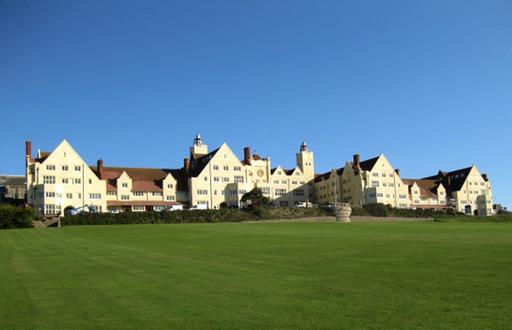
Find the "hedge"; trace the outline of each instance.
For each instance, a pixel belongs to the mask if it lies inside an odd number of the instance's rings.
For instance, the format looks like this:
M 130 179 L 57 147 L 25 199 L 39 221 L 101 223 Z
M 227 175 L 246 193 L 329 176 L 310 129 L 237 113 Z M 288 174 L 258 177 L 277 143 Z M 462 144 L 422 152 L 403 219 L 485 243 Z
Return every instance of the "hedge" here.
M 251 221 L 271 219 L 289 219 L 310 217 L 331 215 L 329 211 L 318 208 L 290 208 L 286 207 L 274 208 L 261 207 L 253 210 L 225 209 L 215 210 L 196 210 L 149 212 L 124 212 L 116 214 L 110 213 L 82 213 L 77 215 L 64 217 L 61 222 L 62 226 L 71 225 L 97 225 L 120 224 L 152 224 L 175 223 L 201 223 L 232 222 Z
M 0 205 L 0 229 L 24 228 L 28 228 L 32 227 L 32 221 L 35 216 L 35 211 L 31 208 L 26 208 L 18 207 L 8 204 Z

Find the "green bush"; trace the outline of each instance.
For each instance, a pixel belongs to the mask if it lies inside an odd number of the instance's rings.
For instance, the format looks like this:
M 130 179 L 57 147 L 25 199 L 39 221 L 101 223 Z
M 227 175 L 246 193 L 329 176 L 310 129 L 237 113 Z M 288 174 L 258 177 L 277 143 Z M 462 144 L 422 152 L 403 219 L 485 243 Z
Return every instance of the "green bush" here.
M 0 205 L 0 229 L 23 228 L 28 228 L 32 227 L 32 221 L 35 216 L 35 211 L 31 208 L 23 208 L 5 204 L 6 205 Z
M 387 217 L 389 214 L 389 207 L 381 203 L 371 203 L 373 204 L 368 204 L 363 206 L 363 207 L 367 213 L 369 215 L 377 217 Z
M 251 210 L 230 209 L 208 210 L 164 211 L 162 212 L 125 212 L 117 214 L 109 213 L 83 213 L 73 216 L 67 216 L 62 219 L 61 225 L 93 225 L 124 224 L 142 224 L 165 223 L 203 223 L 226 222 L 235 222 L 274 219 L 288 219 L 312 217 L 331 215 L 325 210 L 318 208 L 295 208 L 283 207 L 277 208 L 262 207 Z

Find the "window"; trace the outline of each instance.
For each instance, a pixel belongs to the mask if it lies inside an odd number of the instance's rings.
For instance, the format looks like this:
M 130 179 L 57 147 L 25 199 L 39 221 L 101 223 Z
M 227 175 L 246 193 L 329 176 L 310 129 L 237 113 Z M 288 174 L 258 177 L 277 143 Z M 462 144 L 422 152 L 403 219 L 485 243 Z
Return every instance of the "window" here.
M 406 195 L 402 194 L 400 194 L 399 197 L 401 199 L 405 199 L 406 197 Z
M 81 166 L 76 166 L 74 167 L 75 171 L 80 171 L 81 170 Z
M 378 173 L 374 173 L 372 174 L 374 177 L 378 177 L 379 176 Z
M 223 180 L 223 182 L 229 182 L 229 178 L 228 177 L 224 177 Z
M 122 183 L 122 187 L 124 188 L 128 188 L 128 183 Z
M 275 195 L 278 196 L 282 196 L 286 195 L 286 189 L 276 189 L 275 191 Z
M 55 192 L 46 192 L 45 195 L 45 197 L 50 198 L 54 198 L 55 196 Z
M 121 200 L 129 200 L 129 197 L 131 196 L 127 195 L 121 195 L 120 198 L 121 196 Z
M 204 181 L 208 181 L 208 177 L 205 176 L 204 179 Z
M 43 183 L 46 184 L 55 184 L 55 176 L 43 176 Z
M 383 187 L 386 187 L 387 185 L 386 181 L 385 183 L 384 181 L 382 184 Z
M 273 180 L 274 185 L 275 184 L 279 184 L 279 180 Z
M 292 181 L 292 184 L 296 185 L 297 183 L 297 181 Z
M 167 195 L 166 198 L 167 201 L 174 201 L 175 200 L 175 196 L 169 195 Z
M 305 184 L 305 181 L 301 181 L 298 183 L 302 184 Z
M 81 184 L 81 179 L 79 178 L 75 178 L 74 180 L 75 184 Z
M 372 181 L 372 187 L 379 187 L 379 181 Z
M 144 196 L 144 192 L 140 191 L 137 191 L 133 192 L 134 197 L 135 196 L 140 196 L 138 197 L 143 196 Z
M 393 177 L 393 173 L 389 173 L 388 177 L 389 175 L 389 177 Z
M 206 205 L 208 207 L 209 204 L 208 201 L 198 201 L 198 205 Z
M 72 199 L 72 193 L 66 193 L 66 198 L 68 199 Z
M 162 211 L 164 210 L 164 206 L 154 206 L 153 209 L 155 211 Z
M 101 199 L 101 194 L 99 193 L 90 193 L 89 196 L 90 199 Z
M 167 188 L 172 189 L 174 188 L 174 185 L 173 184 L 169 184 L 168 183 Z
M 296 196 L 304 196 L 304 190 L 302 189 L 296 189 L 294 190 L 293 191 L 293 195 Z
M 206 195 L 209 193 L 207 192 L 209 191 L 205 190 L 198 189 L 197 192 L 198 195 Z
M 234 170 L 237 171 L 241 171 L 241 167 L 239 166 L 234 166 Z
M 244 182 L 243 177 L 244 176 L 235 176 L 234 178 L 234 182 L 242 183 Z
M 377 193 L 377 197 L 383 197 L 383 194 L 381 193 Z
M 68 171 L 68 166 L 66 165 L 62 165 L 62 171 Z
M 57 214 L 56 208 L 57 209 L 55 204 L 46 204 L 45 207 L 45 214 L 48 215 L 52 215 Z
M 242 189 L 240 191 L 239 189 L 239 194 L 242 195 L 244 195 L 246 192 L 246 190 Z
M 78 193 L 78 198 L 81 199 L 82 198 L 82 194 L 80 193 Z
M 145 211 L 145 206 L 132 206 L 132 210 L 135 211 Z
M 213 165 L 213 170 L 219 170 L 219 166 L 217 165 Z
M 109 196 L 115 196 L 118 194 L 114 191 L 108 191 L 107 194 Z
M 62 183 L 64 184 L 68 184 L 68 179 L 66 178 L 62 178 Z
M 282 180 L 281 183 L 283 184 L 287 184 L 287 180 Z
M 280 201 L 280 206 L 283 207 L 287 207 L 288 205 L 288 201 Z
M 271 194 L 270 193 L 270 188 L 268 187 L 263 187 L 262 189 L 261 187 L 262 194 L 267 195 Z
M 55 171 L 56 168 L 55 165 L 46 165 L 46 169 L 50 171 Z
M 230 168 L 226 165 L 222 168 L 226 171 L 230 170 L 228 169 Z
M 90 179 L 88 180 L 89 184 L 92 184 L 92 179 Z
M 163 196 L 162 192 L 152 192 L 152 196 L 161 197 Z

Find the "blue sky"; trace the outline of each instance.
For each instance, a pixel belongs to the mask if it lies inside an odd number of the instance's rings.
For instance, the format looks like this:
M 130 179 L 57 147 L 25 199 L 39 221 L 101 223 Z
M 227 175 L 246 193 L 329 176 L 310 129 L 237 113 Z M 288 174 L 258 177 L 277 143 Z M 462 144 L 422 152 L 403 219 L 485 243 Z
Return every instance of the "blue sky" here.
M 314 151 L 317 173 L 341 166 L 358 151 L 363 159 L 384 153 L 405 177 L 419 177 L 476 164 L 481 171 L 488 173 L 494 187 L 496 201 L 512 207 L 510 133 L 512 119 L 512 1 L 268 1 L 0 1 L 0 106 L 2 134 L 0 141 L 0 173 L 21 174 L 24 170 L 24 140 L 31 137 L 35 148 L 52 149 L 64 138 L 68 139 L 88 162 L 93 163 L 100 157 L 109 165 L 160 167 L 180 167 L 196 132 L 200 132 L 212 149 L 225 141 L 242 157 L 242 147 L 249 145 L 260 154 L 270 156 L 274 165 L 293 166 L 300 142 L 305 139 Z

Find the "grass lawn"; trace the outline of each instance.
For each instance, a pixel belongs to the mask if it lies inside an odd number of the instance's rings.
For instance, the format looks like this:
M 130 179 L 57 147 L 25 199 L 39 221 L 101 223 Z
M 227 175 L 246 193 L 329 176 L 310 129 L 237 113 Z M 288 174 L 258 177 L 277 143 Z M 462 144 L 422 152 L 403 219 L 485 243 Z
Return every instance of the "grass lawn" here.
M 512 223 L 431 223 L 257 223 L 154 225 L 76 226 L 57 229 L 28 229 L 0 231 L 0 328 L 87 329 L 114 328 L 268 328 L 462 328 L 483 329 L 512 328 Z

